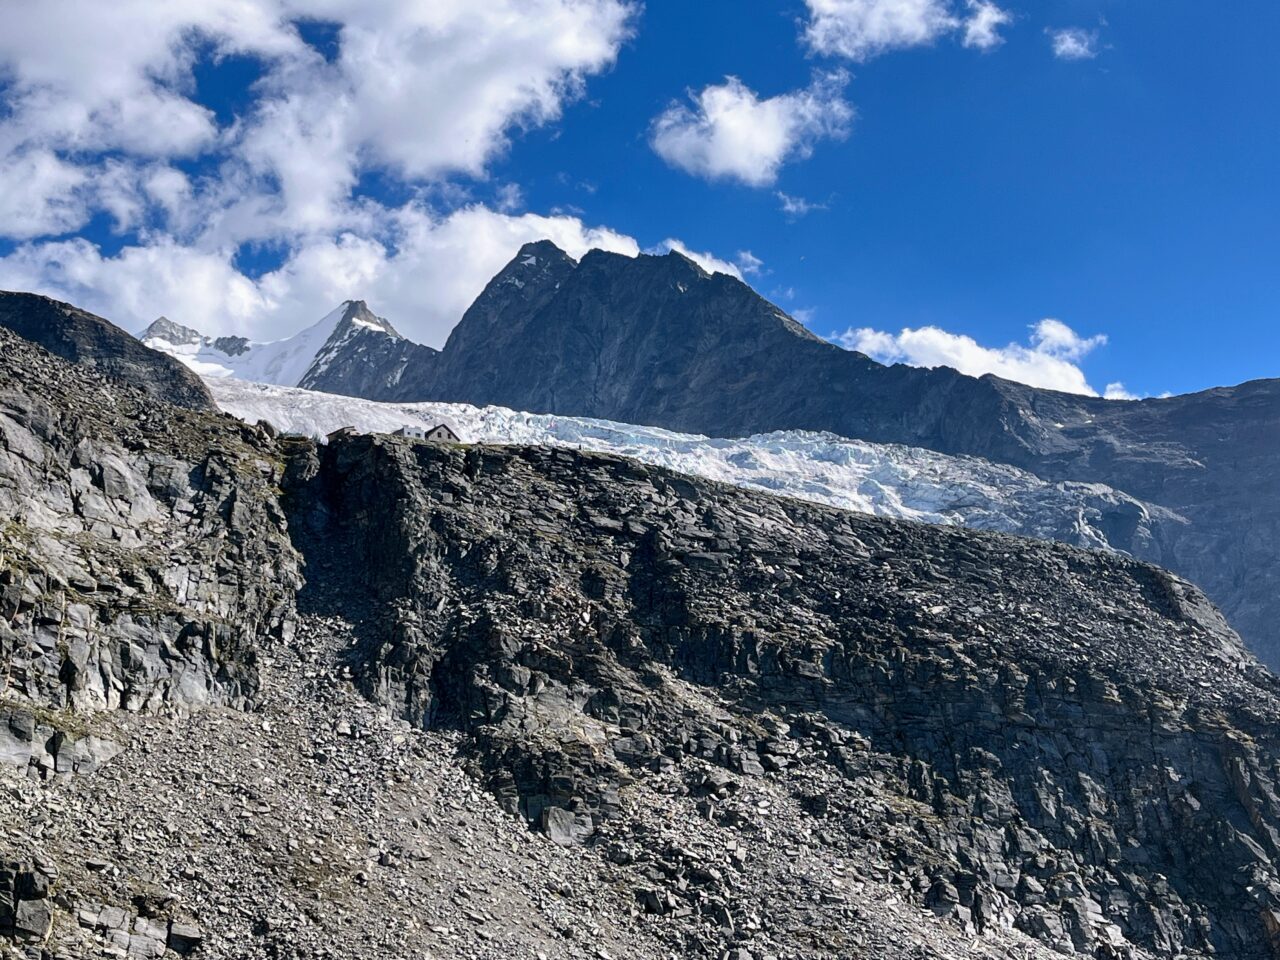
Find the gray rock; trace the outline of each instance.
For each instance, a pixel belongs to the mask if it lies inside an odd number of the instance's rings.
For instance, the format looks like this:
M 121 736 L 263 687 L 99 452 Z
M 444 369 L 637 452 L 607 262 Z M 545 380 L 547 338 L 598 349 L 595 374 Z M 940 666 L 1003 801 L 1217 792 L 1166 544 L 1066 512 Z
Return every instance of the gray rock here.
M 167 943 L 169 948 L 178 954 L 185 955 L 192 952 L 202 945 L 205 938 L 202 929 L 196 925 L 174 921 L 170 924 Z
M 46 939 L 52 927 L 53 915 L 51 904 L 42 898 L 38 900 L 19 900 L 15 906 L 13 928 L 14 937 L 19 940 L 39 943 Z

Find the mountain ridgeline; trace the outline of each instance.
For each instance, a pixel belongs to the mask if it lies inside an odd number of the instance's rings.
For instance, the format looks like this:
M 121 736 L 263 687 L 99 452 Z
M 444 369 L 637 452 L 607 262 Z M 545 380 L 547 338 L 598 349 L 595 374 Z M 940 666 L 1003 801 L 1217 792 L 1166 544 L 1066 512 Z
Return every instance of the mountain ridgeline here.
M 335 330 L 326 363 L 313 365 L 299 385 L 318 390 L 384 401 L 442 401 L 500 405 L 526 411 L 592 417 L 720 436 L 738 436 L 783 429 L 826 431 L 851 438 L 906 444 L 1015 465 L 1048 480 L 1104 483 L 1143 501 L 1170 509 L 1191 521 L 1166 536 L 1153 559 L 1201 584 L 1255 650 L 1273 664 L 1280 663 L 1280 593 L 1273 588 L 1280 560 L 1280 380 L 1264 380 L 1182 396 L 1126 402 L 1058 393 L 987 376 L 975 379 L 952 370 L 883 365 L 822 340 L 732 276 L 708 273 L 682 255 L 628 257 L 596 250 L 575 261 L 549 241 L 529 244 L 487 285 L 440 352 L 385 333 L 346 343 Z M 1127 532 L 1116 530 L 1110 540 L 1124 542 Z

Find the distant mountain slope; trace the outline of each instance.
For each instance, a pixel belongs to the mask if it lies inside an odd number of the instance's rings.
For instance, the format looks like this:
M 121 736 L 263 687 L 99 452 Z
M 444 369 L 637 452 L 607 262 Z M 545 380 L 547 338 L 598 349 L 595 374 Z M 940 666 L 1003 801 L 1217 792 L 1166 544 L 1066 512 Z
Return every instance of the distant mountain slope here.
M 103 319 L 71 305 L 31 293 L 0 292 L 0 325 L 62 358 L 142 389 L 155 398 L 193 409 L 214 409 L 213 402 L 200 379 L 184 366 L 163 353 L 147 348 L 125 331 Z
M 1080 547 L 1118 550 L 1159 563 L 1165 542 L 1177 536 L 1186 521 L 1166 509 L 1145 503 L 1100 484 L 1050 483 L 1012 466 L 896 445 L 884 445 L 807 432 L 778 432 L 734 440 L 718 439 L 608 421 L 519 412 L 504 408 L 441 403 L 393 404 L 226 379 L 210 380 L 208 385 L 221 409 L 252 423 L 263 419 L 282 431 L 321 438 L 346 425 L 363 432 L 391 432 L 405 425 L 431 427 L 446 421 L 469 443 L 540 444 L 617 454 L 688 474 L 871 514 L 1058 540 Z

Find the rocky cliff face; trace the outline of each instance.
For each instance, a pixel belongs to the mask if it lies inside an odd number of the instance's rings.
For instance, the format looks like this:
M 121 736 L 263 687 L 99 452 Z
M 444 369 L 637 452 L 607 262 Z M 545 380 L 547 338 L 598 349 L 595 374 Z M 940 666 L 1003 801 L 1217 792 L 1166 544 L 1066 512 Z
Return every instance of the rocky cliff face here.
M 1202 594 L 1183 580 L 1140 563 L 1044 543 L 873 519 L 694 481 L 621 459 L 549 449 L 458 449 L 360 436 L 299 454 L 289 481 L 306 542 L 338 566 L 333 602 L 369 613 L 351 664 L 362 689 L 417 725 L 465 731 L 473 770 L 504 804 L 562 843 L 594 843 L 645 866 L 654 882 L 641 899 L 657 915 L 716 902 L 739 929 L 751 908 L 727 883 L 690 893 L 630 826 L 638 795 L 675 788 L 706 799 L 701 808 L 713 822 L 763 828 L 727 797 L 761 777 L 788 783 L 831 848 L 849 857 L 883 856 L 929 906 L 984 931 L 1012 926 L 1063 950 L 1112 957 L 1143 949 L 1157 955 L 1275 956 L 1278 913 L 1280 682 L 1254 661 Z
M 48 711 L 92 712 L 106 710 L 185 712 L 213 703 L 249 704 L 255 697 L 261 644 L 288 631 L 298 576 L 297 562 L 272 490 L 281 469 L 266 435 L 225 417 L 158 405 L 148 392 L 103 380 L 84 368 L 69 366 L 6 330 L 0 330 L 0 660 L 5 666 L 0 752 L 10 763 L 50 771 L 77 766 L 97 754 L 91 738 L 80 753 L 47 722 Z
M 200 378 L 173 358 L 144 346 L 131 335 L 103 319 L 71 305 L 33 294 L 0 292 L 0 326 L 62 358 L 142 390 L 157 400 L 196 410 L 217 410 Z
M 988 377 L 973 379 L 949 369 L 889 368 L 820 340 L 740 281 L 722 274 L 710 275 L 680 254 L 632 258 L 594 250 L 577 263 L 548 242 L 529 245 L 492 281 L 458 324 L 441 354 L 420 366 L 407 365 L 394 383 L 325 381 L 322 389 L 383 400 L 443 400 L 652 425 L 715 436 L 742 436 L 775 430 L 802 429 L 975 456 L 1020 467 L 1051 481 L 1099 482 L 1174 511 L 1191 521 L 1160 561 L 1202 586 L 1251 645 L 1272 664 L 1280 663 L 1280 595 L 1268 587 L 1280 569 L 1280 502 L 1274 478 L 1280 475 L 1280 380 L 1259 381 L 1182 397 L 1121 402 L 1056 393 Z

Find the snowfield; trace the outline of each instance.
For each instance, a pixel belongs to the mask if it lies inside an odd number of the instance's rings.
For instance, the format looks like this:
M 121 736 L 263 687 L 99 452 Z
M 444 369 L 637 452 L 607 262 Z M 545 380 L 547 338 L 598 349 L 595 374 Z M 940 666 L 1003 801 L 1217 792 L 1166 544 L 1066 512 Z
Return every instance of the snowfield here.
M 691 475 L 877 515 L 1028 535 L 1092 548 L 1123 549 L 1131 544 L 1112 544 L 1106 533 L 1119 515 L 1127 535 L 1142 543 L 1154 522 L 1183 521 L 1175 514 L 1099 484 L 1048 483 L 1027 472 L 977 458 L 948 456 L 923 449 L 851 440 L 828 434 L 788 430 L 738 439 L 719 439 L 615 422 L 446 403 L 391 404 L 213 376 L 205 381 L 223 411 L 250 422 L 265 420 L 282 431 L 320 438 L 346 425 L 363 432 L 391 432 L 407 425 L 430 427 L 447 422 L 465 442 L 499 444 L 543 444 L 613 453 Z

